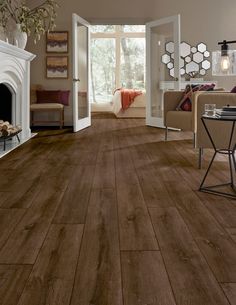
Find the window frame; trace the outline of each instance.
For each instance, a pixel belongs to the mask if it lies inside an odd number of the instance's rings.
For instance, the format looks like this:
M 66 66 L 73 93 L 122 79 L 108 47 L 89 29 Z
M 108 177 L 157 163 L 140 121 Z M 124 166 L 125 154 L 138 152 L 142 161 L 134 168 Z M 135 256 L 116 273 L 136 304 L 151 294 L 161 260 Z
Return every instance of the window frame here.
M 94 39 L 111 38 L 115 39 L 115 84 L 116 88 L 120 88 L 121 86 L 121 39 L 124 38 L 145 38 L 146 36 L 146 30 L 143 32 L 126 32 L 122 31 L 122 25 L 114 25 L 116 31 L 112 32 L 96 32 L 94 34 L 91 30 L 90 36 L 90 40 Z

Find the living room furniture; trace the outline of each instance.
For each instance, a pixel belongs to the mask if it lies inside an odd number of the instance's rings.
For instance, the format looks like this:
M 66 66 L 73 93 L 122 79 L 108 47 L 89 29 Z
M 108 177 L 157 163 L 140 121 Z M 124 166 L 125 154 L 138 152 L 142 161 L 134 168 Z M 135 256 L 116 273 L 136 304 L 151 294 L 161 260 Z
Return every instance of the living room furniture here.
M 196 123 L 197 102 L 198 96 L 204 93 L 204 91 L 197 91 L 193 93 L 191 97 L 192 103 L 192 111 L 178 111 L 176 110 L 183 96 L 183 91 L 170 91 L 172 90 L 164 92 L 164 116 L 165 136 L 165 140 L 167 140 L 169 127 L 170 128 L 180 129 L 184 131 L 192 131 L 194 140 L 194 146 L 196 145 L 195 141 L 196 137 L 195 138 L 197 128 Z
M 47 102 L 43 103 L 37 103 L 37 98 L 36 94 L 37 90 L 43 90 L 42 86 L 40 85 L 33 85 L 31 88 L 31 102 L 30 106 L 31 120 L 31 126 L 34 126 L 34 124 L 56 123 L 58 123 L 60 127 L 60 129 L 62 129 L 64 124 L 64 106 L 63 104 L 52 101 L 51 103 Z M 55 120 L 41 119 L 36 118 L 35 114 L 38 113 L 46 113 L 51 112 L 56 113 L 57 117 L 57 119 Z
M 227 118 L 221 118 L 214 116 L 210 116 L 204 115 L 200 118 L 214 150 L 214 154 L 210 162 L 206 172 L 200 186 L 199 190 L 205 192 L 215 194 L 232 198 L 236 200 L 236 191 L 234 181 L 234 172 L 236 168 L 235 156 L 234 156 L 236 145 L 233 138 L 235 129 L 236 116 Z M 229 155 L 228 156 L 230 175 L 230 182 L 216 185 L 204 186 L 204 184 L 212 166 L 214 161 L 217 154 Z M 229 125 L 229 133 L 226 137 L 228 142 L 224 148 L 217 148 L 214 139 L 212 135 L 212 131 L 208 127 L 207 121 L 211 120 L 217 122 L 225 122 Z M 235 194 L 230 193 L 217 190 L 217 188 L 228 185 L 231 187 Z M 221 131 L 221 127 L 218 123 L 218 128 L 214 129 L 214 133 L 218 133 L 222 135 Z
M 59 123 L 60 129 L 62 129 L 64 124 L 64 105 L 57 103 L 42 103 L 40 104 L 32 104 L 30 105 L 31 119 L 31 126 L 34 126 L 35 122 L 36 124 L 43 123 Z M 51 112 L 58 113 L 58 120 L 41 120 L 35 119 L 35 113 L 41 113 L 43 112 Z
M 146 112 L 146 92 L 144 92 L 140 95 L 136 96 L 133 103 L 132 103 L 128 109 L 124 110 L 122 109 L 121 96 L 121 92 L 122 91 L 118 90 L 114 93 L 112 101 L 112 110 L 116 117 L 119 118 L 145 118 Z
M 199 150 L 199 168 L 201 168 L 202 159 L 203 153 L 203 149 L 208 148 L 213 148 L 212 144 L 202 123 L 201 118 L 205 111 L 205 104 L 216 104 L 216 108 L 219 109 L 227 105 L 236 106 L 236 93 L 230 93 L 225 91 L 217 92 L 204 92 L 197 97 L 197 101 L 195 105 L 195 111 L 194 118 L 195 122 L 196 142 L 195 141 L 196 146 Z M 217 148 L 227 147 L 227 141 L 228 141 L 227 137 L 222 137 L 222 134 L 226 135 L 230 133 L 230 128 L 227 123 L 223 122 L 224 121 L 220 122 L 221 128 L 219 133 L 219 122 L 217 122 L 212 120 L 208 122 L 208 127 L 211 132 L 213 139 L 214 137 L 214 142 Z M 236 142 L 236 135 L 234 139 Z
M 172 90 L 164 92 L 164 126 L 166 127 L 165 136 L 165 140 L 167 140 L 168 134 L 168 130 L 171 128 L 180 129 L 186 131 L 192 131 L 194 136 L 194 147 L 199 149 L 199 154 L 198 167 L 201 168 L 203 152 L 203 148 L 212 148 L 212 145 L 206 132 L 201 122 L 201 118 L 205 111 L 205 104 L 216 104 L 216 108 L 221 108 L 226 105 L 235 106 L 236 104 L 236 94 L 227 92 L 220 88 L 216 90 L 207 92 L 205 91 L 197 91 L 193 93 L 191 98 L 192 102 L 192 111 L 177 111 L 176 109 L 183 95 L 183 91 L 176 91 Z M 219 133 L 214 135 L 216 137 L 215 142 L 216 140 L 217 147 L 226 146 L 226 140 Z M 216 122 L 209 122 L 210 128 L 217 129 L 217 125 Z M 226 134 L 228 131 L 228 126 L 223 123 L 222 125 L 222 129 Z

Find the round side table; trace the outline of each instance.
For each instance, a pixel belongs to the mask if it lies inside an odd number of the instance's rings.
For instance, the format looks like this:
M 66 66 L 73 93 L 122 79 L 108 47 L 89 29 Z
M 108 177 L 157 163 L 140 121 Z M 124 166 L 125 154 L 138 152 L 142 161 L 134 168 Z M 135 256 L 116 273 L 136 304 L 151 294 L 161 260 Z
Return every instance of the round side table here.
M 212 116 L 202 115 L 201 120 L 203 124 L 209 138 L 214 149 L 214 154 L 210 162 L 206 172 L 201 183 L 199 190 L 200 191 L 209 193 L 228 197 L 232 199 L 236 199 L 236 187 L 234 183 L 234 172 L 236 169 L 236 165 L 234 153 L 235 153 L 236 145 L 234 142 L 232 146 L 232 142 L 235 128 L 236 116 L 223 117 L 223 118 L 215 116 L 216 115 Z M 205 181 L 208 175 L 217 154 L 221 154 L 228 155 L 229 168 L 230 172 L 230 182 L 222 184 L 208 186 L 204 186 Z M 211 134 L 207 126 L 206 122 L 207 120 L 222 121 L 232 122 L 232 126 L 230 131 L 230 135 L 229 142 L 227 147 L 222 149 L 217 149 Z M 221 191 L 215 189 L 218 188 L 222 186 L 227 186 L 228 184 L 231 188 L 233 192 L 232 193 L 228 193 Z

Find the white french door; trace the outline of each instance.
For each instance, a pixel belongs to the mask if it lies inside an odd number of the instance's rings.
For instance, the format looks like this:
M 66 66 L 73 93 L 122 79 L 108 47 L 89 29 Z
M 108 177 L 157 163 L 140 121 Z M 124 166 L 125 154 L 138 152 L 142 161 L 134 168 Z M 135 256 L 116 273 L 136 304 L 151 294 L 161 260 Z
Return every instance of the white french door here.
M 166 81 L 172 81 L 174 90 L 180 90 L 180 39 L 181 41 L 180 32 L 180 15 L 176 15 L 174 16 L 168 17 L 153 21 L 146 24 L 146 66 L 147 64 L 146 73 L 146 93 L 147 97 L 146 116 L 146 124 L 150 126 L 163 128 L 163 92 L 161 84 Z M 170 77 L 168 70 L 162 62 L 162 56 L 167 53 L 167 58 L 169 58 L 170 62 L 173 67 L 172 74 L 174 78 Z M 173 42 L 174 56 L 165 51 L 167 42 Z
M 87 21 L 75 14 L 72 15 L 73 55 L 73 131 L 76 132 L 87 127 L 91 125 L 91 108 L 89 98 L 90 66 L 89 51 L 90 39 L 89 28 L 89 24 Z

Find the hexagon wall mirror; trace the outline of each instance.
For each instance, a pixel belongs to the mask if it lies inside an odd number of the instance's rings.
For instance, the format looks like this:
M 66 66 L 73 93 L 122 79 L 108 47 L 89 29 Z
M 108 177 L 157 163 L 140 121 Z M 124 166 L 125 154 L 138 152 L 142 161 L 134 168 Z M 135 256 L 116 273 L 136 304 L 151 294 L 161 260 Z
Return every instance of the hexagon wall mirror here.
M 211 69 L 211 62 L 209 61 L 210 53 L 207 49 L 207 45 L 202 42 L 198 43 L 196 46 L 192 46 L 186 42 L 182 42 L 180 46 L 180 66 L 181 70 L 180 73 L 182 76 L 186 74 L 191 76 L 195 73 L 196 75 L 199 74 L 202 76 L 206 75 L 207 70 Z M 165 54 L 162 55 L 162 63 L 165 64 L 169 72 L 170 76 L 174 77 L 174 41 L 170 41 L 165 44 Z

